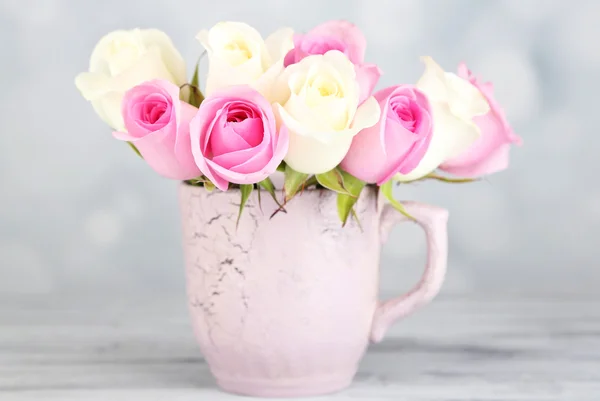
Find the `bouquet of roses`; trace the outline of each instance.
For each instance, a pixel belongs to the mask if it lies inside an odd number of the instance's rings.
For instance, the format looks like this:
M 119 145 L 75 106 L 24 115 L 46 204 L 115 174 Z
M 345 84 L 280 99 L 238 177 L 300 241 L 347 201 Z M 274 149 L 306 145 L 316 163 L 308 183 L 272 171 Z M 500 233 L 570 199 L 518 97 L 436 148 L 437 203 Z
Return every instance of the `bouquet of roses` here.
M 392 183 L 431 179 L 453 182 L 463 182 L 507 168 L 510 144 L 519 142 L 494 98 L 492 84 L 479 81 L 462 63 L 457 74 L 446 72 L 429 57 L 423 57 L 425 72 L 416 84 L 400 84 L 374 91 L 382 73 L 377 65 L 364 62 L 366 40 L 358 28 L 347 21 L 329 21 L 303 34 L 287 28 L 278 30 L 265 39 L 252 27 L 240 22 L 221 22 L 197 35 L 208 56 L 208 73 L 202 89 L 199 84 L 198 64 L 189 83 L 183 58 L 163 32 L 151 28 L 112 32 L 101 39 L 91 54 L 89 71 L 76 76 L 76 86 L 102 119 L 113 129 L 115 138 L 126 142 L 158 173 L 168 178 L 223 191 L 239 186 L 241 195 L 240 214 L 252 190 L 267 190 L 284 211 L 287 202 L 307 187 L 325 188 L 338 193 L 338 213 L 343 225 L 354 212 L 353 207 L 365 185 L 376 185 L 400 212 L 407 213 L 392 195 Z M 279 202 L 271 176 L 279 171 L 284 175 L 283 197 Z M 437 174 L 438 169 L 459 177 L 453 178 Z

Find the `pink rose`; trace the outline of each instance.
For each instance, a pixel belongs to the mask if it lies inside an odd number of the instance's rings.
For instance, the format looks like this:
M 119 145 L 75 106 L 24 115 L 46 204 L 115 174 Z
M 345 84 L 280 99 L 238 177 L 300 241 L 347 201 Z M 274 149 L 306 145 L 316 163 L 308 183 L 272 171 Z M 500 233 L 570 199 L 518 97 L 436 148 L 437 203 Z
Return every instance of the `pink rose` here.
M 465 64 L 461 63 L 458 69 L 458 75 L 479 89 L 489 103 L 490 111 L 482 116 L 475 117 L 474 121 L 481 130 L 481 136 L 463 153 L 456 158 L 445 161 L 439 168 L 454 175 L 465 177 L 473 177 L 491 174 L 506 169 L 509 164 L 509 154 L 511 143 L 521 144 L 521 138 L 515 134 L 507 121 L 503 110 L 493 97 L 493 85 L 489 83 L 482 83 L 469 71 Z
M 261 94 L 248 86 L 233 86 L 216 91 L 203 101 L 196 115 L 190 123 L 192 150 L 198 168 L 219 189 L 226 191 L 229 183 L 244 184 L 252 184 L 263 180 L 273 173 L 286 155 L 288 147 L 288 130 L 283 126 L 277 131 L 275 118 L 270 104 Z
M 381 115 L 378 123 L 372 127 L 363 129 L 354 138 L 349 151 L 340 165 L 347 172 L 368 183 L 376 183 L 380 185 L 384 183 L 397 173 L 407 174 L 415 169 L 427 151 L 432 135 L 433 124 L 429 102 L 425 95 L 413 86 L 409 85 L 399 85 L 383 89 L 373 95 L 379 103 L 381 110 Z
M 146 161 L 154 170 L 165 177 L 180 180 L 185 180 L 197 177 L 201 175 L 200 171 L 196 165 L 191 150 L 189 123 L 196 113 L 198 109 L 187 103 L 180 101 L 179 96 L 180 90 L 178 86 L 168 81 L 162 80 L 151 80 L 143 83 L 128 90 L 124 96 L 122 106 L 122 114 L 127 132 L 114 132 L 113 136 L 117 139 L 133 143 Z
M 356 78 L 360 87 L 360 103 L 367 99 L 371 94 L 381 75 L 381 70 L 374 64 L 364 64 L 364 58 L 366 47 L 366 40 L 359 28 L 347 21 L 333 20 L 322 24 L 314 28 L 306 34 L 298 34 L 294 35 L 294 48 L 287 53 L 284 59 L 284 67 L 298 62 L 309 55 L 321 55 L 331 50 L 337 50 L 345 54 L 355 66 L 356 72 Z

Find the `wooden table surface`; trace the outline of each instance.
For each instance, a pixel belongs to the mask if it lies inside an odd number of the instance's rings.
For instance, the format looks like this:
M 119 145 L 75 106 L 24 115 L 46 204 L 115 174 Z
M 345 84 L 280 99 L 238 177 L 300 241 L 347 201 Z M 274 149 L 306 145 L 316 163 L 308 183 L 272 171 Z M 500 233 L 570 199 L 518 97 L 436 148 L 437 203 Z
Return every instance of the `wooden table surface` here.
M 352 387 L 341 393 L 313 400 L 396 400 L 425 401 L 491 400 L 572 401 L 600 400 L 600 299 L 502 296 L 441 296 L 428 308 L 396 325 L 383 343 L 370 347 Z M 106 298 L 21 296 L 0 298 L 0 401 L 46 400 L 67 401 L 209 401 L 250 399 L 222 393 L 216 388 L 192 335 L 184 297 L 119 296 L 107 294 Z

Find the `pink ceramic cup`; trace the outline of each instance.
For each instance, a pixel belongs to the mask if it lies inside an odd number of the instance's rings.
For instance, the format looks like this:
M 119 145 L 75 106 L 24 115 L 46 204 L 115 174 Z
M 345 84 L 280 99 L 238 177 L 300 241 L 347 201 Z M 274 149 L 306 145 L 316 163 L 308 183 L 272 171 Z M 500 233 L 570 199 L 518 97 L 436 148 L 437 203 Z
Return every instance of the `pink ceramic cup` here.
M 393 224 L 409 220 L 385 203 L 375 188 L 366 188 L 355 206 L 363 230 L 352 220 L 342 229 L 337 213 L 335 192 L 308 189 L 285 205 L 287 212 L 270 217 L 277 205 L 263 190 L 260 205 L 256 191 L 252 193 L 236 230 L 240 194 L 238 190 L 208 192 L 203 188 L 182 184 L 180 191 L 188 296 L 194 330 L 202 352 L 219 386 L 226 391 L 245 395 L 269 397 L 292 397 L 325 394 L 340 390 L 350 385 L 369 342 L 379 342 L 392 323 L 430 301 L 438 292 L 445 276 L 447 257 L 447 211 L 436 207 L 404 201 L 406 208 L 426 233 L 428 248 L 427 262 L 422 279 L 409 294 L 383 302 L 378 301 L 380 247 Z

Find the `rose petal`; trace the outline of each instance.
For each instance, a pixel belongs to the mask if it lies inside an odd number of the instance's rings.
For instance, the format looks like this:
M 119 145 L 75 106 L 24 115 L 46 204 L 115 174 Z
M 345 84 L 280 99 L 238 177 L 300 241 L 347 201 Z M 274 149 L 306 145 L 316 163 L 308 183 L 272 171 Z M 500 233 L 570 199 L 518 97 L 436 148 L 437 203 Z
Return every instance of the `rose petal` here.
M 252 146 L 238 134 L 235 132 L 231 123 L 227 123 L 225 114 L 222 114 L 218 119 L 218 120 L 210 133 L 210 141 L 208 149 L 211 151 L 213 158 L 239 150 L 248 149 Z
M 277 139 L 277 144 L 274 151 L 272 151 L 272 146 L 267 146 L 265 151 L 268 150 L 273 152 L 269 162 L 260 169 L 254 172 L 245 173 L 229 170 L 210 160 L 206 160 L 206 162 L 214 173 L 226 178 L 231 182 L 239 184 L 245 184 L 256 183 L 266 178 L 274 173 L 288 151 L 289 139 L 288 130 L 283 126 L 276 137 Z M 257 159 L 262 157 L 259 151 Z M 240 169 L 243 169 L 240 164 Z
M 190 126 L 190 122 L 195 116 L 198 110 L 197 108 L 183 101 L 179 101 L 177 105 L 179 107 L 173 107 L 173 110 L 177 110 L 178 124 L 178 131 L 175 146 L 175 154 L 181 166 L 182 170 L 192 172 L 190 178 L 198 177 L 201 174 L 195 162 L 191 149 Z
M 141 138 L 150 133 L 165 128 L 172 119 L 175 126 L 179 123 L 175 120 L 179 114 L 179 88 L 174 84 L 168 81 L 162 80 L 152 80 L 143 83 L 132 88 L 125 93 L 122 106 L 122 117 L 124 121 L 124 126 L 131 136 L 137 138 Z M 165 109 L 160 119 L 154 123 L 147 121 L 149 116 L 143 115 L 147 112 L 144 108 L 153 103 L 159 103 L 163 105 Z
M 262 140 L 264 135 L 263 132 L 264 132 L 263 121 L 259 118 L 247 118 L 246 120 L 236 123 L 229 123 L 234 132 L 246 142 L 250 147 L 254 147 L 258 145 Z
M 204 175 L 221 191 L 228 191 L 229 182 L 219 171 L 219 169 L 214 167 L 219 167 L 214 165 L 212 161 L 207 159 L 206 162 L 206 171 L 203 171 Z
M 289 138 L 289 149 L 287 154 L 284 159 L 289 166 L 299 172 L 309 174 L 318 174 L 326 172 L 337 166 L 343 159 L 351 145 L 353 135 L 340 136 L 336 136 L 326 142 L 321 141 L 316 137 L 304 135 L 298 135 L 290 129 Z
M 428 98 L 431 102 L 447 102 L 449 97 L 446 82 L 445 72 L 431 57 L 427 56 L 422 58 L 422 61 L 425 65 L 425 71 L 421 77 L 417 82 L 416 87 L 426 94 Z
M 496 173 L 506 169 L 510 163 L 510 152 L 511 144 L 504 144 L 488 153 L 485 158 L 469 164 L 459 164 L 445 163 L 440 166 L 440 169 L 455 176 L 461 177 L 472 178 Z
M 176 49 L 171 39 L 162 31 L 155 29 L 142 29 L 140 32 L 144 44 L 150 48 L 157 47 L 163 56 L 162 58 L 168 70 L 174 79 L 174 83 L 179 86 L 187 82 L 186 66 L 183 57 Z
M 258 31 L 246 24 L 237 22 L 222 22 L 217 24 L 209 31 L 200 31 L 196 37 L 206 49 L 209 61 L 209 68 L 204 93 L 208 97 L 215 91 L 222 88 L 253 83 L 260 77 L 269 65 L 269 59 L 265 45 Z M 231 53 L 224 48 L 234 39 L 243 38 L 244 43 L 249 47 L 250 58 L 241 63 L 230 59 Z
M 372 127 L 366 128 L 360 131 L 352 140 L 351 146 L 341 163 L 341 166 L 343 170 L 368 183 L 375 183 L 379 179 L 381 172 L 385 167 L 387 159 L 385 139 L 385 125 L 380 121 Z M 374 141 L 373 137 L 379 137 L 380 141 Z
M 269 54 L 272 63 L 282 60 L 287 53 L 294 47 L 293 40 L 294 31 L 290 28 L 283 28 L 274 32 L 265 39 L 265 45 Z
M 222 155 L 211 159 L 218 165 L 234 173 L 247 174 L 251 174 L 264 168 L 273 156 L 272 148 L 268 145 L 265 145 L 250 149 L 242 150 Z
M 379 80 L 382 74 L 382 72 L 378 66 L 374 64 L 364 64 L 356 66 L 356 79 L 359 85 L 360 90 L 359 103 L 360 105 L 371 95 Z
M 338 20 L 333 20 L 324 23 L 316 27 L 309 32 L 310 35 L 325 36 L 329 36 L 343 42 L 347 45 L 348 58 L 355 64 L 363 63 L 366 47 L 366 39 L 358 27 L 348 21 Z
M 185 111 L 183 116 L 179 116 L 183 124 L 177 126 L 177 118 L 171 118 L 168 123 L 161 129 L 148 133 L 142 137 L 134 137 L 126 133 L 116 132 L 113 134 L 115 138 L 132 142 L 140 152 L 147 163 L 158 173 L 168 178 L 180 180 L 185 180 L 197 177 L 202 173 L 194 161 L 190 147 L 189 128 L 188 123 L 195 113 L 195 108 L 185 103 L 180 109 Z M 180 102 L 178 98 L 169 100 L 174 100 Z M 179 107 L 172 109 L 179 110 Z
M 352 122 L 351 127 L 352 130 L 356 130 L 357 132 L 362 129 L 373 126 L 379 121 L 381 110 L 379 104 L 375 98 L 371 96 L 364 102 L 359 106 Z
M 480 133 L 479 128 L 474 124 L 455 116 L 451 111 L 447 103 L 443 102 L 430 102 L 434 121 L 434 132 L 430 143 L 426 153 L 415 169 L 408 174 L 396 174 L 393 178 L 399 181 L 411 181 L 422 177 L 433 171 L 446 160 L 456 156 L 466 149 L 479 137 Z
M 465 119 L 471 119 L 476 116 L 484 115 L 489 112 L 490 107 L 487 101 L 481 92 L 474 86 L 463 79 L 452 73 L 445 73 L 446 84 L 448 89 L 448 101 L 454 114 Z

